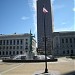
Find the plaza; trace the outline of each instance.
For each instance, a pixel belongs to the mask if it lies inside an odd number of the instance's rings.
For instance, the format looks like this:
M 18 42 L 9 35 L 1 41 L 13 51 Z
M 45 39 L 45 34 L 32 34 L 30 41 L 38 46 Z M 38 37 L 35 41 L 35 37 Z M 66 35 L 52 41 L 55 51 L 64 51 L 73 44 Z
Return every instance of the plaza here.
M 44 72 L 45 65 L 44 61 L 43 63 L 9 63 L 0 61 L 0 75 L 35 75 L 36 73 L 40 71 L 40 72 Z M 74 72 L 75 70 L 75 60 L 69 58 L 63 57 L 62 58 L 58 58 L 58 61 L 56 62 L 48 62 L 48 71 L 50 72 L 54 71 L 52 72 L 58 72 L 59 74 L 60 75 L 69 75 L 69 74 L 68 74 L 66 73 Z M 70 75 L 75 75 L 74 74 L 70 74 Z

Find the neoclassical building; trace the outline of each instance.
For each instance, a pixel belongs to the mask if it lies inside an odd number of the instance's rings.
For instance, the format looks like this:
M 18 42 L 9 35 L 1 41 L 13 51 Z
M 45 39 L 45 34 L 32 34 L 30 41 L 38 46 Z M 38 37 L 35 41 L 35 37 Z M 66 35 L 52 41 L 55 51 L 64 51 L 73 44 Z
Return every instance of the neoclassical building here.
M 75 32 L 73 31 L 65 31 L 61 32 L 54 32 L 53 35 L 53 49 L 52 54 L 56 56 L 66 56 L 75 55 Z
M 33 34 L 27 34 L 29 33 L 25 34 L 19 34 L 5 35 L 1 34 L 0 37 L 0 57 L 7 56 L 11 56 L 9 57 L 21 54 L 25 54 L 25 53 L 29 55 L 27 56 L 29 56 L 34 53 L 35 55 L 36 47 L 36 43 L 35 38 L 31 35 Z

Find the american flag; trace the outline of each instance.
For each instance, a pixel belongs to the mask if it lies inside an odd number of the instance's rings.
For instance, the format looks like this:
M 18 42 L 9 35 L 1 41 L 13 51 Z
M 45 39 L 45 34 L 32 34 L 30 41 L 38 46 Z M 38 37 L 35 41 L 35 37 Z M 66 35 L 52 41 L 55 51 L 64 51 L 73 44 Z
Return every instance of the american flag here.
M 43 13 L 48 13 L 48 11 L 44 6 L 43 9 Z

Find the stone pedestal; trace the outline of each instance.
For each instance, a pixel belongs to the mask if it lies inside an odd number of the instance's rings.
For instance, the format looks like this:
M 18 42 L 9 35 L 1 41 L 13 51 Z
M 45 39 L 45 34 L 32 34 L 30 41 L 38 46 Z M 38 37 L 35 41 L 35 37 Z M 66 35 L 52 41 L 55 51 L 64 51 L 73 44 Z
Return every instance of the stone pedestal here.
M 60 75 L 60 72 L 58 71 L 49 71 L 48 73 L 44 73 L 44 71 L 38 71 L 33 74 L 34 75 Z

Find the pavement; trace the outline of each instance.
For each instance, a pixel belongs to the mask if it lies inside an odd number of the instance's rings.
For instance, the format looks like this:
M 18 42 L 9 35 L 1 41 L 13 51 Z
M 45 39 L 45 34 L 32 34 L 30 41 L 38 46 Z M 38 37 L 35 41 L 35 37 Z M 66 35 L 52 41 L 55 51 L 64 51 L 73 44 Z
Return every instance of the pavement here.
M 12 63 L 2 62 L 0 59 L 0 75 L 41 75 L 45 75 L 45 74 L 43 74 L 40 73 L 42 73 L 44 72 L 45 64 L 44 62 L 40 63 Z M 55 73 L 53 74 L 52 75 L 56 74 L 54 75 L 68 75 L 66 74 L 70 75 L 68 74 L 72 75 L 72 72 L 75 73 L 75 60 L 73 60 L 68 58 L 62 57 L 64 58 L 58 58 L 58 61 L 56 62 L 48 62 L 48 69 L 49 73 Z M 41 74 L 39 74 L 37 73 L 41 72 L 39 73 Z M 48 75 L 50 74 L 46 74 L 47 75 Z

